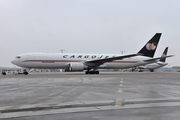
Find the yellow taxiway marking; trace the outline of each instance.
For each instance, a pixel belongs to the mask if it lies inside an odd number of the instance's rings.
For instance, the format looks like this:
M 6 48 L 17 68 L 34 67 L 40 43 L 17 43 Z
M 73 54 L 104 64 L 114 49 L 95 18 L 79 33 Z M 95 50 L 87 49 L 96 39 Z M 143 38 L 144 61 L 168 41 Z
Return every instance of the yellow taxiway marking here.
M 118 93 L 122 93 L 122 89 L 120 88 L 118 91 Z
M 120 86 L 119 84 L 120 87 L 118 91 L 118 93 L 122 93 L 122 88 L 121 88 L 123 85 L 123 79 L 120 80 Z
M 122 105 L 122 99 L 121 98 L 117 98 L 116 101 L 115 107 L 116 105 L 117 107 Z
M 122 84 L 118 85 L 121 87 L 124 85 Z

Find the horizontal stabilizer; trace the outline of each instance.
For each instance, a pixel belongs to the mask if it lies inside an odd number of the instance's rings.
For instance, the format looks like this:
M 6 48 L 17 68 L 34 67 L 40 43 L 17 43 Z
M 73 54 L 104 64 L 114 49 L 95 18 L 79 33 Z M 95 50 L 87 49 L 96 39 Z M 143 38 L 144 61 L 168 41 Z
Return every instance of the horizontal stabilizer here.
M 170 57 L 173 57 L 175 55 L 168 55 L 170 56 L 166 56 L 154 58 L 146 60 L 143 61 L 145 62 L 156 62 L 158 60 Z

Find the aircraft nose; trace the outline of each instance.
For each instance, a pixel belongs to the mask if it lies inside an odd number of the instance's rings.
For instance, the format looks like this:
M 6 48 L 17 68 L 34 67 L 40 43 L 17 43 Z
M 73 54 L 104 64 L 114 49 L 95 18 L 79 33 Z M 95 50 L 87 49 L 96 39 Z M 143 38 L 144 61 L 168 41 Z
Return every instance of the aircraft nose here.
M 16 65 L 16 60 L 14 59 L 10 62 L 15 65 Z

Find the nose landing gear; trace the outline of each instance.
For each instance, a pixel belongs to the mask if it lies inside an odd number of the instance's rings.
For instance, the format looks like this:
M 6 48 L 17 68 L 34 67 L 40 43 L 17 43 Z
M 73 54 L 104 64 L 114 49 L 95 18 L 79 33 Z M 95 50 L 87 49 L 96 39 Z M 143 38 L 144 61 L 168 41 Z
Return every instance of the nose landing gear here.
M 24 72 L 24 75 L 28 75 L 28 72 Z
M 25 75 L 28 75 L 29 74 L 25 68 L 23 71 L 24 76 Z

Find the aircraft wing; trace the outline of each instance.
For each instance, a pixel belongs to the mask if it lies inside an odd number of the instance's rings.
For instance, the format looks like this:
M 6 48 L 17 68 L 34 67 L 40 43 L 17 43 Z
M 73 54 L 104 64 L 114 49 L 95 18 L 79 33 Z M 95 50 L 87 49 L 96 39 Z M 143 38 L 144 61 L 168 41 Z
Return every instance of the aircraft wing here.
M 84 64 L 88 66 L 93 67 L 99 66 L 107 62 L 111 62 L 115 60 L 120 60 L 126 58 L 133 57 L 138 55 L 140 54 L 128 54 L 130 55 L 126 55 L 114 57 L 101 59 L 97 59 L 88 61 L 85 61 Z
M 175 55 L 168 55 L 170 56 L 166 56 L 154 58 L 146 60 L 143 61 L 145 62 L 157 62 L 157 60 L 164 59 L 164 58 L 173 57 Z
M 138 68 L 143 69 L 147 68 L 144 66 L 138 66 Z
M 169 63 L 161 62 L 157 62 L 158 65 L 164 66 L 168 64 Z

